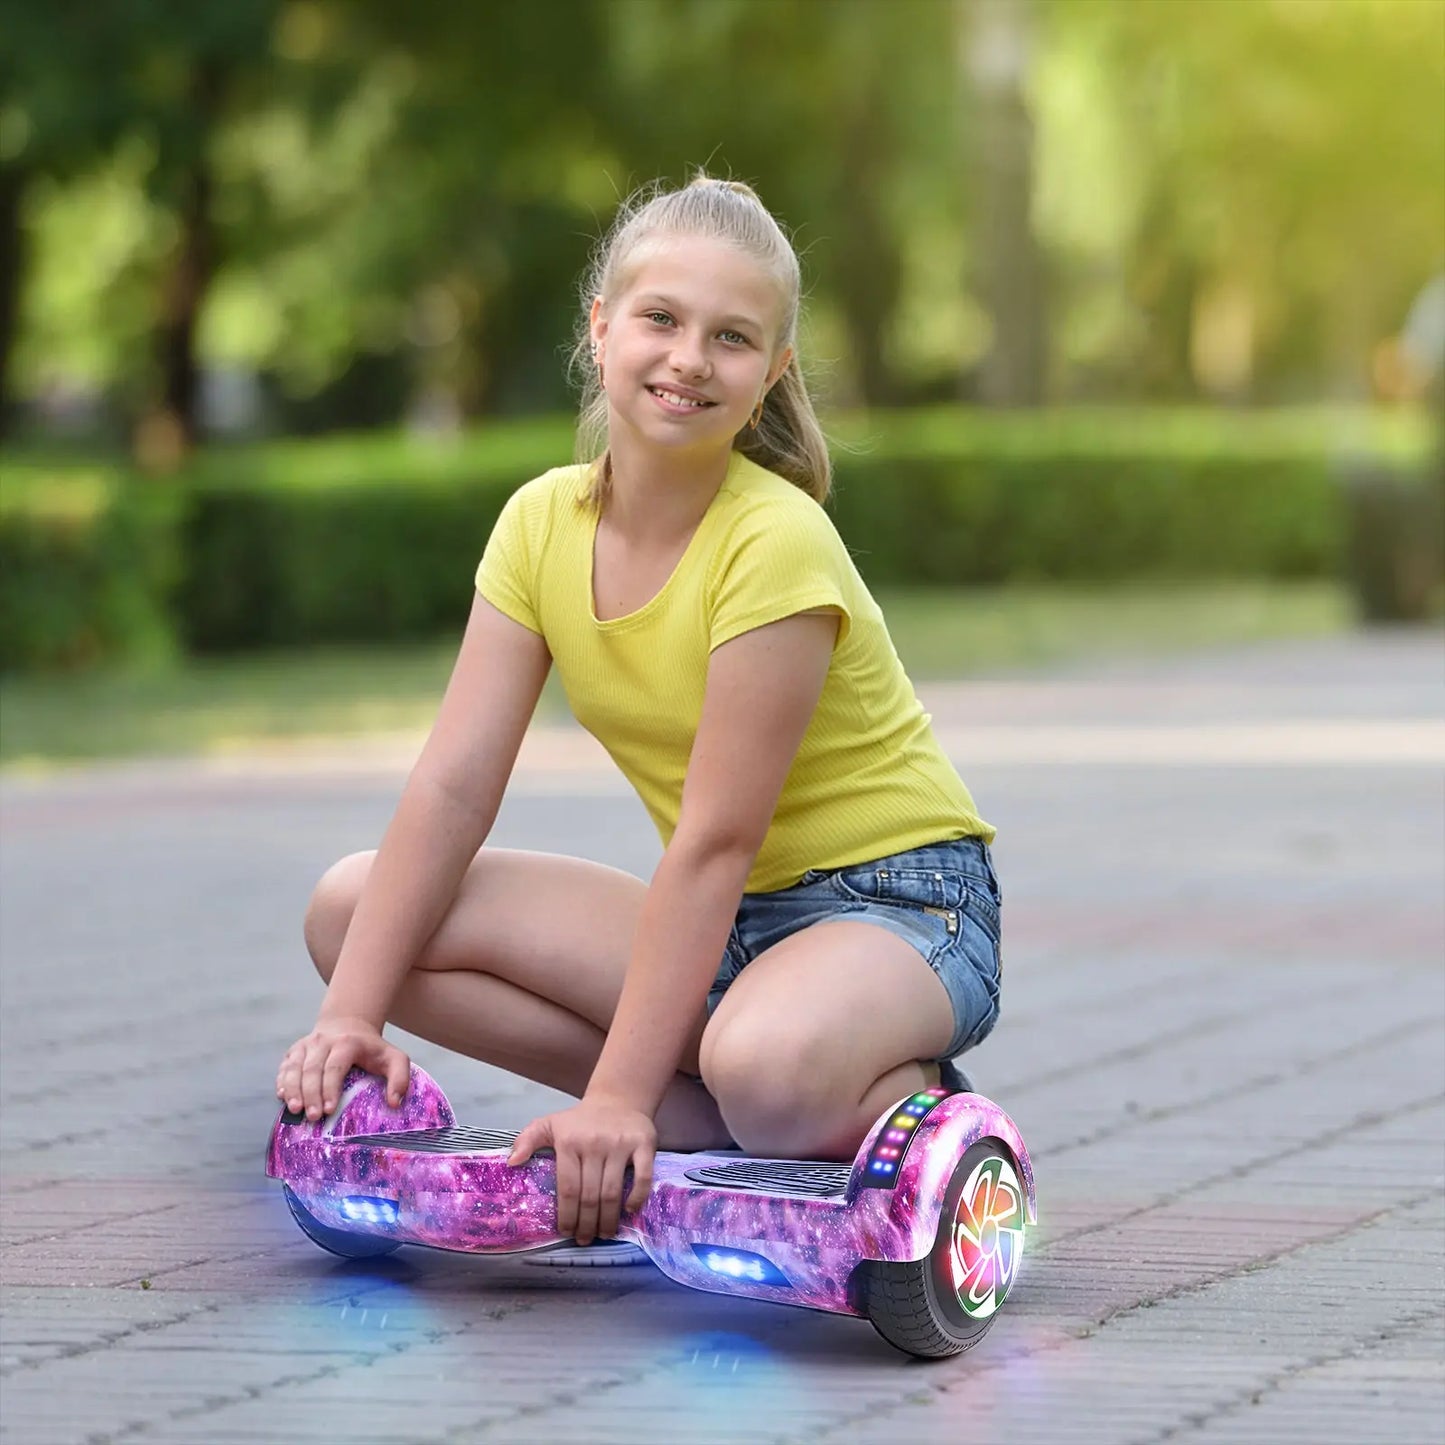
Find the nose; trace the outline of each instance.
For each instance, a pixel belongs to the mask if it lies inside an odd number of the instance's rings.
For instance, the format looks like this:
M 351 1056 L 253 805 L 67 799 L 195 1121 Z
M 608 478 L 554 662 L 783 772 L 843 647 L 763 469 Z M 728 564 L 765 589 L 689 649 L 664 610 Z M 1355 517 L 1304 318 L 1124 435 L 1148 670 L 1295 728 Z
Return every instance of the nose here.
M 678 376 L 701 377 L 710 369 L 710 363 L 700 338 L 694 333 L 680 330 L 675 339 L 670 360 L 673 369 Z

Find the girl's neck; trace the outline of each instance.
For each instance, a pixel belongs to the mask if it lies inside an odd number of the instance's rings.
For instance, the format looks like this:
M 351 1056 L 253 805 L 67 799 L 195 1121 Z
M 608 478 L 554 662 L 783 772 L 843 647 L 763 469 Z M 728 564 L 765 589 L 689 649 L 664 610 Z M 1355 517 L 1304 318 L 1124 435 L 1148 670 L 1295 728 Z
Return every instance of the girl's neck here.
M 650 448 L 645 451 L 627 445 L 626 437 L 610 443 L 611 487 L 604 511 L 610 528 L 635 541 L 666 540 L 696 527 L 725 480 L 732 458 L 731 450 L 705 459 L 686 453 L 662 453 Z

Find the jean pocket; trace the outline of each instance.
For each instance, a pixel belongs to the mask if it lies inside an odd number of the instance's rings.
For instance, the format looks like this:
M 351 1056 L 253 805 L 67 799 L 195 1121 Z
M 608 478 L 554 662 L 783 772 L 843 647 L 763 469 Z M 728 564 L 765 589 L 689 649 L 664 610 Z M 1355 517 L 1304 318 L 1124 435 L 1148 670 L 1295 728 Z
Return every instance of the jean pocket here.
M 833 877 L 840 892 L 850 900 L 915 909 L 946 919 L 950 936 L 957 934 L 960 910 L 968 904 L 970 892 L 968 880 L 957 871 L 869 864 L 841 869 Z
M 990 937 L 996 949 L 1001 946 L 1001 922 L 1000 909 L 989 893 L 986 886 L 978 885 L 971 890 L 964 909 L 970 916 Z

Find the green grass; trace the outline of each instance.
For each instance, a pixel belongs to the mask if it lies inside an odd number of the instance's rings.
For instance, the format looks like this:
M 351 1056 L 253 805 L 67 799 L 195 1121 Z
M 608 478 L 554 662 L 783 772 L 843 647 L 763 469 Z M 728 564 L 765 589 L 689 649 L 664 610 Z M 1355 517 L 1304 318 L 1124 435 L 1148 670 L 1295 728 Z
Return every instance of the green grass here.
M 456 641 L 403 646 L 342 647 L 198 659 L 165 671 L 9 678 L 0 683 L 0 766 L 38 770 L 69 761 L 144 755 L 214 753 L 305 737 L 348 736 L 423 730 L 430 725 L 450 671 Z M 1351 623 L 1347 593 L 1335 584 L 1240 584 L 1103 587 L 1033 586 L 974 592 L 883 590 L 878 594 L 901 656 L 914 679 L 957 678 L 1103 656 L 1165 654 L 1206 646 L 1342 632 Z M 554 677 L 543 697 L 543 716 L 565 716 L 565 705 Z
M 1039 585 L 954 593 L 890 589 L 878 593 L 899 653 L 914 680 L 973 676 L 984 671 L 1034 667 L 1093 657 L 1167 654 L 1217 645 L 1339 633 L 1351 625 L 1353 617 L 1347 588 L 1333 583 L 1243 582 L 1075 586 Z

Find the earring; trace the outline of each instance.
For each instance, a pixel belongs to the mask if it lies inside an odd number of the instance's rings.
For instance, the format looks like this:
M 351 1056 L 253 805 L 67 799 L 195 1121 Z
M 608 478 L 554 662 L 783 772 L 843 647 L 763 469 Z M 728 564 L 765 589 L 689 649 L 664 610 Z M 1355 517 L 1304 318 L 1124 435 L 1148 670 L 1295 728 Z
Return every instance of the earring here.
M 591 350 L 592 358 L 596 364 L 599 386 L 605 386 L 604 362 L 601 358 L 600 349 L 598 345 L 594 343 Z
M 750 429 L 756 429 L 760 422 L 762 415 L 764 405 L 765 393 L 764 398 L 760 398 L 756 408 L 750 418 L 749 425 Z

